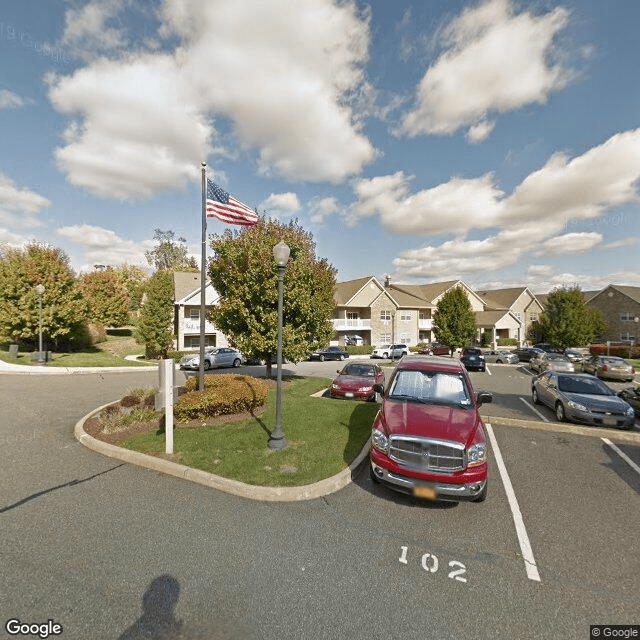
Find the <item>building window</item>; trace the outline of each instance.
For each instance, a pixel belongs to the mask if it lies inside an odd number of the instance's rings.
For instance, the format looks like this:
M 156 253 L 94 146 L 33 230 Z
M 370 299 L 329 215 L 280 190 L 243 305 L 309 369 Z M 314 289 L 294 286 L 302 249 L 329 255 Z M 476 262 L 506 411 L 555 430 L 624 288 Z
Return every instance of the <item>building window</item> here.
M 380 320 L 385 323 L 387 323 L 391 321 L 391 311 L 389 310 L 381 310 L 380 315 Z
M 627 312 L 625 313 L 621 313 L 620 316 L 620 322 L 633 322 L 634 320 L 634 314 Z
M 191 308 L 189 311 L 189 318 L 193 320 L 199 320 L 200 316 L 200 309 L 196 308 Z
M 521 312 L 513 312 L 513 314 L 520 323 L 522 320 L 522 316 Z
M 189 338 L 188 348 L 194 349 L 199 348 L 200 344 L 199 336 L 193 336 Z M 205 347 L 214 346 L 216 345 L 216 335 L 205 335 Z
M 351 320 L 355 320 L 359 319 L 359 312 L 357 312 L 347 311 L 346 314 L 347 319 Z
M 635 343 L 636 338 L 635 334 L 634 334 L 630 332 L 623 332 L 625 333 L 621 333 L 621 341 L 624 342 Z
M 400 314 L 400 320 L 403 321 L 410 321 L 412 318 L 412 312 L 410 311 L 401 311 Z
M 419 319 L 422 320 L 426 320 L 431 319 L 431 316 L 430 312 L 419 312 Z
M 409 345 L 411 342 L 411 338 L 406 334 L 401 334 L 400 337 L 400 343 L 403 344 Z
M 391 334 L 383 333 L 381 334 L 380 335 L 380 340 L 381 344 L 390 344 L 391 342 Z
M 537 322 L 538 320 L 538 313 L 536 312 L 531 312 L 529 316 L 529 319 L 530 323 Z

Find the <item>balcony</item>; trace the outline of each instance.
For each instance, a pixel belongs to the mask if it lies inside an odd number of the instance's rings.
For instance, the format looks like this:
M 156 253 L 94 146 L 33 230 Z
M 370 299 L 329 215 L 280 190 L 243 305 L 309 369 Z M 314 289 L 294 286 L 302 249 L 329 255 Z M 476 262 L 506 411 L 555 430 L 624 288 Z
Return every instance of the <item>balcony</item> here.
M 200 330 L 200 319 L 188 319 L 188 318 L 184 320 L 183 327 L 183 334 L 199 334 Z M 205 333 L 208 334 L 214 333 L 217 331 L 215 326 L 211 323 L 205 320 Z
M 360 329 L 371 330 L 371 319 L 354 319 L 338 318 L 336 319 L 332 319 L 333 326 L 335 331 L 349 330 Z
M 421 330 L 433 330 L 434 326 L 434 324 L 433 319 L 419 319 L 418 322 L 418 329 Z

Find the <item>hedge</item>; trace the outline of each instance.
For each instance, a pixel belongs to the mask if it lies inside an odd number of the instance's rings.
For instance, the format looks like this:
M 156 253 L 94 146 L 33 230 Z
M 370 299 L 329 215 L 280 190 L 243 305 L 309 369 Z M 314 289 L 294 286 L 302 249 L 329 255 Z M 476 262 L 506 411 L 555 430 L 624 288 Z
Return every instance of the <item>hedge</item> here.
M 345 346 L 345 350 L 351 355 L 370 355 L 372 352 L 374 347 L 371 345 L 363 345 L 357 346 L 355 345 Z
M 216 416 L 250 411 L 265 404 L 269 388 L 266 382 L 249 376 L 226 374 L 204 376 L 204 391 L 197 391 L 198 381 L 197 377 L 192 377 L 188 379 L 186 384 L 187 392 L 179 398 L 174 407 L 174 415 L 177 421 L 182 422 L 195 419 L 203 419 Z
M 608 349 L 606 344 L 591 344 L 589 350 L 592 355 L 607 355 L 607 350 L 609 355 L 633 359 L 640 359 L 640 346 L 636 346 L 625 344 L 611 344 Z

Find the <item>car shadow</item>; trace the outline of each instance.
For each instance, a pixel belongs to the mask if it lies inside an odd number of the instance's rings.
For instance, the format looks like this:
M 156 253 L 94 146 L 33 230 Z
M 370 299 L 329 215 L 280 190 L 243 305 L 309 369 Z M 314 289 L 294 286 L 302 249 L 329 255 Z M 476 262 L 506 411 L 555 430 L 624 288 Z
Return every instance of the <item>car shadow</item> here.
M 640 496 L 640 475 L 632 469 L 632 467 L 624 460 L 620 456 L 612 447 L 603 442 L 602 449 L 610 460 L 602 465 L 612 471 L 635 492 Z M 620 444 L 619 443 L 615 445 L 626 455 L 632 460 L 636 461 L 640 460 L 640 447 Z

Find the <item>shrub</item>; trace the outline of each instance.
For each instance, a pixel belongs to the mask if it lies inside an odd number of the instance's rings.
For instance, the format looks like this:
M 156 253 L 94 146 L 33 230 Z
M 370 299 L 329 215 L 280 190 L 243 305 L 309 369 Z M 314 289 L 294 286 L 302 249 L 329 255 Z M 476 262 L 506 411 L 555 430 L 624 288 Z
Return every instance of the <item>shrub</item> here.
M 345 346 L 345 350 L 351 355 L 370 355 L 373 350 L 373 345 L 361 345 L 357 346 L 355 345 Z
M 198 384 L 197 377 L 188 378 L 186 385 L 187 392 L 179 398 L 174 407 L 174 416 L 180 422 L 242 412 L 252 410 L 265 404 L 268 392 L 268 386 L 266 382 L 249 376 L 226 374 L 204 376 L 204 391 L 196 391 Z
M 180 360 L 185 354 L 186 356 L 187 352 L 173 350 L 169 350 L 166 354 L 166 359 L 173 359 L 178 364 Z M 193 353 L 195 352 L 191 352 L 189 353 Z
M 127 408 L 135 406 L 140 405 L 141 397 L 136 395 L 128 395 L 123 397 L 120 401 L 120 406 Z
M 640 346 L 634 346 L 627 344 L 611 344 L 608 348 L 606 344 L 593 344 L 589 346 L 591 355 L 607 355 L 607 350 L 609 355 L 625 358 L 636 359 L 640 358 Z
M 517 339 L 513 338 L 502 338 L 497 341 L 498 346 L 516 346 L 519 344 L 518 343 Z

